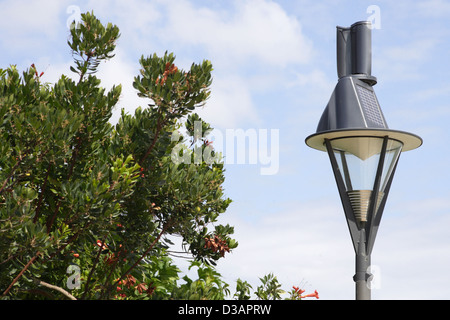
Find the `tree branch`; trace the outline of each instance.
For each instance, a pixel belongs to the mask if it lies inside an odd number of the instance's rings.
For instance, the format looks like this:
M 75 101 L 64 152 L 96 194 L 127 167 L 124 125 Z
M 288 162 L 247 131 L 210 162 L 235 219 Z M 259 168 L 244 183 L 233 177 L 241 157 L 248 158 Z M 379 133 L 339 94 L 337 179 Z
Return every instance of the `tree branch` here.
M 2 296 L 6 296 L 13 286 L 19 279 L 24 273 L 34 262 L 39 256 L 40 254 L 39 250 L 34 257 L 30 259 L 30 260 L 19 273 L 16 277 L 8 287 L 3 293 Z
M 92 57 L 94 52 L 90 51 L 87 53 L 87 58 L 84 62 L 84 66 L 83 66 L 86 70 L 87 71 L 81 70 L 80 71 L 80 77 L 78 82 L 77 85 L 79 85 L 87 72 L 88 67 L 89 65 L 89 61 Z M 82 57 L 81 58 L 84 60 Z
M 40 285 L 41 285 L 50 289 L 55 290 L 61 293 L 67 297 L 72 300 L 77 300 L 75 297 L 65 290 L 57 286 L 49 284 L 45 282 L 35 278 L 33 280 L 35 284 Z

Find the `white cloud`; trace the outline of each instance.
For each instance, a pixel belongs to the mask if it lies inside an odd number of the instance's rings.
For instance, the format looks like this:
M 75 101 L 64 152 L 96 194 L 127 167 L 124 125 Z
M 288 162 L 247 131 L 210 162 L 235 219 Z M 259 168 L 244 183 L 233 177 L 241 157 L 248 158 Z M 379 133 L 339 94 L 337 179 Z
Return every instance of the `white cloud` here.
M 41 1 L 34 1 L 18 0 L 16 1 L 4 1 L 0 2 L 0 11 L 2 14 L 2 19 L 0 19 L 0 29 L 7 33 L 7 37 L 1 37 L 0 40 L 7 40 L 7 43 L 2 43 L 2 47 L 6 48 L 11 47 L 15 50 L 19 50 L 27 48 L 34 49 L 37 47 L 44 47 L 49 39 L 54 40 L 62 26 L 58 17 L 61 12 L 65 12 L 66 5 L 64 1 L 45 0 Z M 47 40 L 43 41 L 42 36 Z
M 333 89 L 336 84 L 336 80 L 331 81 L 327 75 L 321 70 L 315 69 L 308 73 L 295 73 L 295 79 L 289 83 L 289 87 L 300 86 L 309 86 L 314 89 L 318 92 L 326 92 L 331 94 Z
M 168 6 L 163 10 L 168 15 L 160 20 L 161 24 L 157 26 L 154 35 L 173 48 L 182 50 L 195 48 L 205 53 L 206 57 L 212 61 L 215 70 L 212 91 L 212 96 L 205 109 L 199 112 L 206 115 L 213 126 L 225 128 L 259 124 L 261 115 L 255 102 L 255 93 L 263 91 L 268 92 L 271 88 L 268 75 L 274 75 L 282 84 L 287 78 L 279 78 L 285 66 L 295 64 L 304 64 L 312 58 L 312 42 L 304 36 L 299 20 L 290 16 L 276 2 L 261 0 L 250 0 L 248 1 L 233 1 L 230 9 L 212 9 L 204 7 L 195 7 L 192 2 L 184 1 L 163 2 Z M 265 73 L 260 69 L 261 64 Z M 264 82 L 258 79 L 265 78 Z
M 245 62 L 251 59 L 277 66 L 285 66 L 291 63 L 305 63 L 311 58 L 311 43 L 302 33 L 301 26 L 297 19 L 291 17 L 277 4 L 271 1 L 257 0 L 234 1 L 233 13 L 222 11 L 215 11 L 205 8 L 196 8 L 190 3 L 186 1 L 171 2 L 168 8 L 168 24 L 161 30 L 163 39 L 170 39 L 182 45 L 202 45 L 217 59 L 222 63 L 229 65 Z
M 246 123 L 256 123 L 260 120 L 256 111 L 250 91 L 244 79 L 237 75 L 224 76 L 219 77 L 215 77 L 211 89 L 211 96 L 204 108 L 196 110 L 205 121 L 211 123 L 213 127 L 222 128 L 236 128 L 239 124 Z
M 70 75 L 69 67 L 71 59 L 70 52 L 71 52 L 66 43 L 70 33 L 66 22 L 76 17 L 79 12 L 79 7 L 71 4 L 68 0 L 59 1 L 53 0 L 33 1 L 20 0 L 16 1 L 0 1 L 0 12 L 2 12 L 2 18 L 0 21 L 0 27 L 2 31 L 0 38 L 0 45 L 3 54 L 2 56 L 4 64 L 16 64 L 22 70 L 28 68 L 33 62 L 39 70 L 45 72 L 43 80 L 52 83 L 58 80 L 62 72 L 63 73 Z
M 104 23 L 109 22 L 116 24 L 119 28 L 122 36 L 119 41 L 133 48 L 141 48 L 147 44 L 153 42 L 152 37 L 157 36 L 153 33 L 163 15 L 158 6 L 158 1 L 128 0 L 130 1 L 108 0 L 92 0 L 80 9 L 83 11 L 88 10 L 93 10 L 95 15 Z

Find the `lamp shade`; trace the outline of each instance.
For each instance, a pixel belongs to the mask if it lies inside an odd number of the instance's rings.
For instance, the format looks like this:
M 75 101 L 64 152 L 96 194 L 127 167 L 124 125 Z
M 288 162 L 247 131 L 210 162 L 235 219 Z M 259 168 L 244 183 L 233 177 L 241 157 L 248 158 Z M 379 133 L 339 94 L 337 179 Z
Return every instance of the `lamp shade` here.
M 351 75 L 343 77 L 339 80 L 321 117 L 315 134 L 310 135 L 306 139 L 306 144 L 311 147 L 326 152 L 325 139 L 333 140 L 337 138 L 352 137 L 381 137 L 388 136 L 393 139 L 400 141 L 403 145 L 402 151 L 408 151 L 419 147 L 422 143 L 422 139 L 416 135 L 402 131 L 389 129 L 372 86 L 358 78 Z
M 345 186 L 345 192 L 350 201 L 355 220 L 360 227 L 366 223 L 368 218 L 370 209 L 376 213 L 384 196 L 387 196 L 386 187 L 392 175 L 404 143 L 397 140 L 388 138 L 363 136 L 359 137 L 354 137 L 336 138 L 329 141 L 330 150 L 335 158 Z
M 306 145 L 319 150 L 326 151 L 324 140 L 355 136 L 388 136 L 403 143 L 402 152 L 418 148 L 422 143 L 422 139 L 414 134 L 396 130 L 390 130 L 381 109 L 373 87 L 377 82 L 376 78 L 371 74 L 371 30 L 369 21 L 355 22 L 350 28 L 337 27 L 337 69 L 339 80 L 321 117 L 315 133 L 306 138 Z

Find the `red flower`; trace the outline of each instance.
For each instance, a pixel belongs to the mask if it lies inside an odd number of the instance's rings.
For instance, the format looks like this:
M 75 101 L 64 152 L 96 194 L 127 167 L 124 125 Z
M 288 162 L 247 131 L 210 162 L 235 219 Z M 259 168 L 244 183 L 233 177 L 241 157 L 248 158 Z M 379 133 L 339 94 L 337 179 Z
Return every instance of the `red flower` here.
M 314 293 L 305 295 L 300 297 L 301 298 L 316 297 L 314 298 L 319 299 L 318 293 L 316 289 Z
M 299 288 L 300 287 L 293 286 L 293 288 L 299 296 L 303 293 L 306 291 Z

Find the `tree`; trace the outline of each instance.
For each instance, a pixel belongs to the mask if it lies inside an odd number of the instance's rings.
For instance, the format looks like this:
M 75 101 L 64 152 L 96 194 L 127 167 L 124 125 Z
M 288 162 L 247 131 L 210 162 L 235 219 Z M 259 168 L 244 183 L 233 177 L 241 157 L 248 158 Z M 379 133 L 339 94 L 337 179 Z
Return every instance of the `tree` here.
M 115 86 L 108 92 L 100 86 L 101 82 L 95 75 L 101 63 L 112 58 L 119 32 L 118 27 L 109 23 L 105 26 L 91 13 L 82 14 L 82 23 L 72 25 L 69 43 L 75 63 L 69 69 L 77 75 L 75 80 L 64 75 L 53 85 L 40 81 L 43 75 L 34 64 L 20 75 L 15 65 L 0 71 L 0 294 L 3 299 L 223 299 L 230 295 L 229 286 L 214 268 L 216 262 L 239 245 L 232 237 L 233 226 L 217 224 L 218 217 L 225 212 L 231 201 L 223 192 L 224 169 L 220 154 L 216 153 L 208 138 L 211 127 L 194 112 L 196 108 L 205 104 L 210 92 L 212 65 L 206 60 L 199 64 L 193 63 L 188 71 L 180 70 L 175 64 L 175 54 L 166 52 L 161 58 L 155 54 L 140 59 L 141 69 L 133 84 L 139 96 L 146 100 L 147 108 L 138 107 L 133 115 L 122 113 L 117 125 L 113 126 L 108 122 L 121 94 L 121 85 Z M 180 271 L 171 258 L 171 241 L 169 236 L 181 236 L 184 251 L 193 257 L 191 267 L 197 267 L 197 281 L 184 276 L 180 285 Z M 255 293 L 258 299 L 281 299 L 281 286 L 273 274 L 263 277 Z M 245 301 L 251 298 L 250 284 L 238 278 L 234 298 Z M 294 286 L 289 299 L 318 297 L 317 293 L 301 296 L 304 291 Z M 180 132 L 183 125 L 186 132 L 184 137 Z
M 83 14 L 80 24 L 72 23 L 69 43 L 75 63 L 69 69 L 76 74 L 76 81 L 64 75 L 53 85 L 41 82 L 42 73 L 33 65 L 21 75 L 15 66 L 0 70 L 0 286 L 2 298 L 14 299 L 75 298 L 79 299 L 142 298 L 165 299 L 177 294 L 178 269 L 170 257 L 170 235 L 179 235 L 186 250 L 198 261 L 206 265 L 199 274 L 210 290 L 207 274 L 214 275 L 212 265 L 238 244 L 232 237 L 233 226 L 216 224 L 219 215 L 224 213 L 231 201 L 223 192 L 224 167 L 207 139 L 208 129 L 199 135 L 192 124 L 200 124 L 200 128 L 212 129 L 193 112 L 205 103 L 210 94 L 212 65 L 207 59 L 185 71 L 176 67 L 174 54 L 167 52 L 161 57 L 154 54 L 140 59 L 141 71 L 132 84 L 148 106 L 137 108 L 133 116 L 123 111 L 119 122 L 114 127 L 108 122 L 120 96 L 121 85 L 115 86 L 108 92 L 100 86 L 101 82 L 95 75 L 101 63 L 114 57 L 114 50 L 119 34 L 119 28 L 111 23 L 104 25 L 90 12 Z M 213 155 L 214 161 L 198 157 L 199 153 Z M 183 136 L 178 132 L 185 121 L 187 135 Z M 191 161 L 173 161 L 177 156 Z M 227 287 L 216 280 L 221 289 Z

